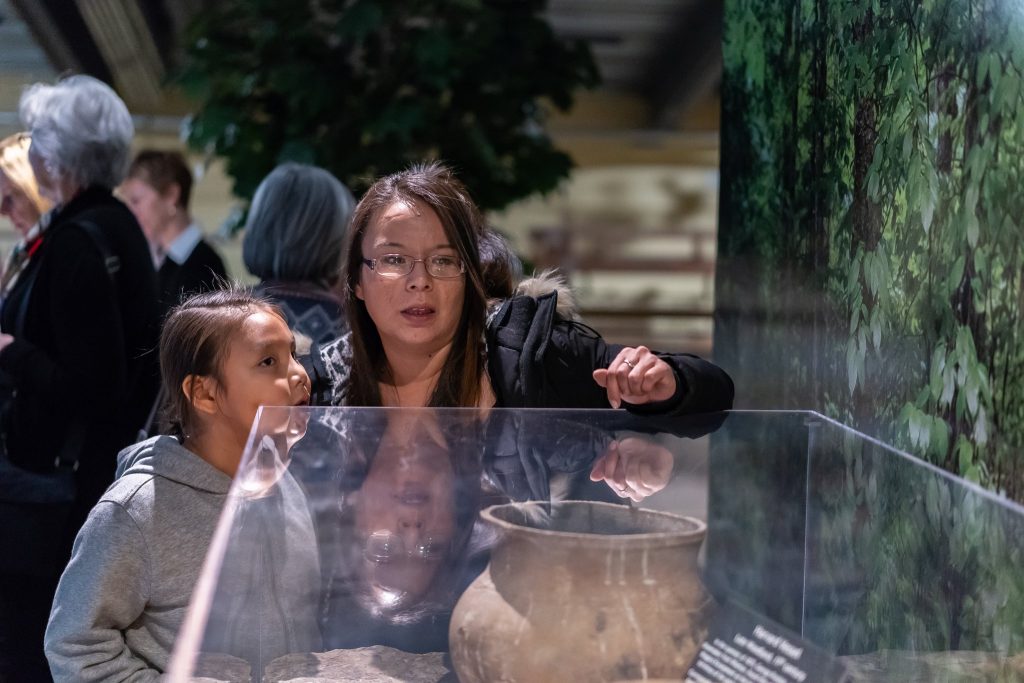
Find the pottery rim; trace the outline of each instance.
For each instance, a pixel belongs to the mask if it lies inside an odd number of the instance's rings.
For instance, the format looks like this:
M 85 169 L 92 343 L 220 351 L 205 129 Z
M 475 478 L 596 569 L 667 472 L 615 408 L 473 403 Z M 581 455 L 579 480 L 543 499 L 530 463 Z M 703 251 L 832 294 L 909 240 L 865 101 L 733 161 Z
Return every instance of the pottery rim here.
M 632 508 L 608 502 L 567 500 L 554 503 L 539 501 L 517 502 L 490 506 L 480 512 L 481 519 L 505 533 L 544 538 L 553 541 L 585 542 L 591 546 L 638 547 L 667 546 L 697 544 L 703 541 L 707 531 L 706 523 L 697 518 L 644 508 Z M 625 515 L 640 514 L 646 517 L 656 517 L 681 525 L 678 530 L 615 534 L 560 531 L 536 528 L 502 519 L 494 514 L 502 510 L 552 505 L 581 505 L 596 508 L 603 508 L 611 512 L 622 511 Z

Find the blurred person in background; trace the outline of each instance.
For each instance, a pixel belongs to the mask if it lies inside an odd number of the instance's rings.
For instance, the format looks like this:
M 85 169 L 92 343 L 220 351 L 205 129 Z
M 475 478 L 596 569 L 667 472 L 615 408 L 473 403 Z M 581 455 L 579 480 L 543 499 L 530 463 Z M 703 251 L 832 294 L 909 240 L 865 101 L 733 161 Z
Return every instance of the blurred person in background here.
M 202 230 L 191 217 L 189 207 L 193 179 L 182 153 L 147 149 L 140 152 L 130 166 L 127 178 L 121 186 L 120 191 L 143 230 L 151 249 L 160 287 L 161 320 L 170 308 L 178 304 L 185 296 L 218 288 L 218 283 L 226 280 L 227 274 L 222 260 L 214 249 L 203 237 Z
M 0 277 L 0 302 L 27 262 L 29 250 L 38 243 L 41 230 L 39 221 L 51 208 L 51 202 L 41 196 L 28 157 L 32 137 L 26 133 L 19 133 L 0 140 L 0 214 L 8 218 L 21 238 L 11 251 Z
M 338 338 L 347 330 L 342 298 L 337 290 L 342 262 L 342 249 L 355 202 L 351 192 L 328 171 L 315 166 L 284 162 L 276 168 L 259 184 L 246 220 L 243 257 L 247 270 L 261 281 L 257 291 L 270 298 L 283 309 L 292 329 L 320 345 Z
M 0 309 L 0 374 L 11 389 L 0 404 L 3 457 L 0 485 L 0 680 L 47 680 L 50 674 L 43 654 L 43 635 L 56 583 L 70 553 L 71 542 L 89 510 L 114 478 L 117 451 L 133 442 L 151 410 L 157 389 L 158 288 L 146 240 L 131 211 L 111 194 L 126 172 L 134 127 L 127 107 L 109 86 L 89 76 L 73 76 L 52 84 L 37 83 L 23 91 L 19 115 L 31 135 L 29 158 L 41 194 L 56 205 Z

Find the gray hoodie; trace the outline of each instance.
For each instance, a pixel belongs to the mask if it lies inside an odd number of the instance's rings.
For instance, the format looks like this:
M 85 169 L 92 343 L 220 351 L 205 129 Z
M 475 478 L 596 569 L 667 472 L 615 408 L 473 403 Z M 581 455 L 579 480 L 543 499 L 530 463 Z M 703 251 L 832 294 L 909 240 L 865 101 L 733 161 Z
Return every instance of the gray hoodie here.
M 46 633 L 45 649 L 55 681 L 155 681 L 164 670 L 232 482 L 230 478 L 190 451 L 171 436 L 158 436 L 125 449 L 118 457 L 118 478 L 100 499 L 75 540 L 70 563 L 61 577 Z M 290 625 L 286 642 L 260 631 L 257 639 L 278 653 L 320 649 L 315 619 L 316 597 L 309 594 L 320 586 L 313 526 L 301 492 L 291 476 L 284 476 L 274 494 L 259 502 L 276 531 L 269 542 L 279 544 L 275 555 L 294 556 L 290 571 L 276 582 L 301 589 L 275 597 L 298 626 Z M 235 614 L 253 630 L 265 625 Z M 231 573 L 233 566 L 228 556 L 223 572 Z M 229 555 L 240 539 L 232 538 L 228 548 Z M 242 539 L 242 548 L 252 548 L 252 540 Z

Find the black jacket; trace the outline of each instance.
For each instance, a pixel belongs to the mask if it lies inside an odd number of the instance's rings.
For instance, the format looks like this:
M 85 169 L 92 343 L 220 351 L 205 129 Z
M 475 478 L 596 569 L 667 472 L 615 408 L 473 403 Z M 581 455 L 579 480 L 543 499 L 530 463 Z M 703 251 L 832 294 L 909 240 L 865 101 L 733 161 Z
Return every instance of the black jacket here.
M 559 313 L 557 291 L 539 297 L 517 296 L 507 300 L 490 319 L 487 330 L 488 373 L 500 407 L 589 408 L 610 408 L 606 391 L 594 381 L 592 370 L 608 367 L 624 346 L 606 343 L 597 332 L 585 325 L 562 317 Z M 655 353 L 674 369 L 677 380 L 676 394 L 665 401 L 641 405 L 623 404 L 631 412 L 647 414 L 683 414 L 722 411 L 732 408 L 734 390 L 732 380 L 721 368 L 694 355 Z
M 88 509 L 113 479 L 118 451 L 133 441 L 152 405 L 157 390 L 157 280 L 143 233 L 129 210 L 106 189 L 92 187 L 79 194 L 53 216 L 40 245 L 6 299 L 0 317 L 3 332 L 11 334 L 15 340 L 0 352 L 0 369 L 15 392 L 4 407 L 1 428 L 12 463 L 36 471 L 49 471 L 73 432 L 82 431 L 77 455 L 80 507 Z M 84 220 L 96 225 L 106 239 L 106 246 L 120 264 L 113 277 L 94 239 L 80 225 Z M 17 325 L 20 311 L 24 310 L 23 325 Z
M 509 299 L 489 318 L 486 330 L 488 372 L 498 407 L 569 408 L 610 408 L 606 391 L 594 381 L 592 374 L 595 369 L 608 367 L 623 346 L 606 343 L 593 329 L 559 315 L 557 290 L 539 297 L 518 295 Z M 677 390 L 674 396 L 662 402 L 639 405 L 623 404 L 633 413 L 669 415 L 713 412 L 731 409 L 734 390 L 731 378 L 719 367 L 694 355 L 657 353 L 674 370 L 677 378 Z M 316 405 L 343 405 L 351 366 L 350 333 L 322 348 L 314 347 L 306 368 L 313 383 L 312 403 Z
M 180 265 L 170 258 L 165 259 L 158 272 L 158 278 L 160 290 L 160 316 L 162 320 L 168 311 L 188 295 L 212 290 L 216 288 L 218 278 L 226 279 L 226 271 L 222 260 L 215 250 L 204 240 L 200 240 L 184 263 Z

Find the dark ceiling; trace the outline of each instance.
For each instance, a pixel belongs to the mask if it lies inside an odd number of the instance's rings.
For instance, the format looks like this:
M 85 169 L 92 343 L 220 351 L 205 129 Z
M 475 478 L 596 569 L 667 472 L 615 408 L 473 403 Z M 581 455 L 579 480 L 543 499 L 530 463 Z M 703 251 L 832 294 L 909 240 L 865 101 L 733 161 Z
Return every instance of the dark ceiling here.
M 647 129 L 671 129 L 688 107 L 718 86 L 721 75 L 722 0 L 549 0 L 547 14 L 559 35 L 590 41 L 603 77 L 603 90 L 643 98 L 650 112 Z M 174 56 L 177 34 L 205 0 L 0 0 L 0 32 L 5 25 L 22 22 L 56 73 L 90 73 L 115 85 L 134 111 L 149 113 L 168 113 L 165 94 L 161 86 Z M 5 46 L 8 57 L 0 57 L 0 69 L 17 56 Z

